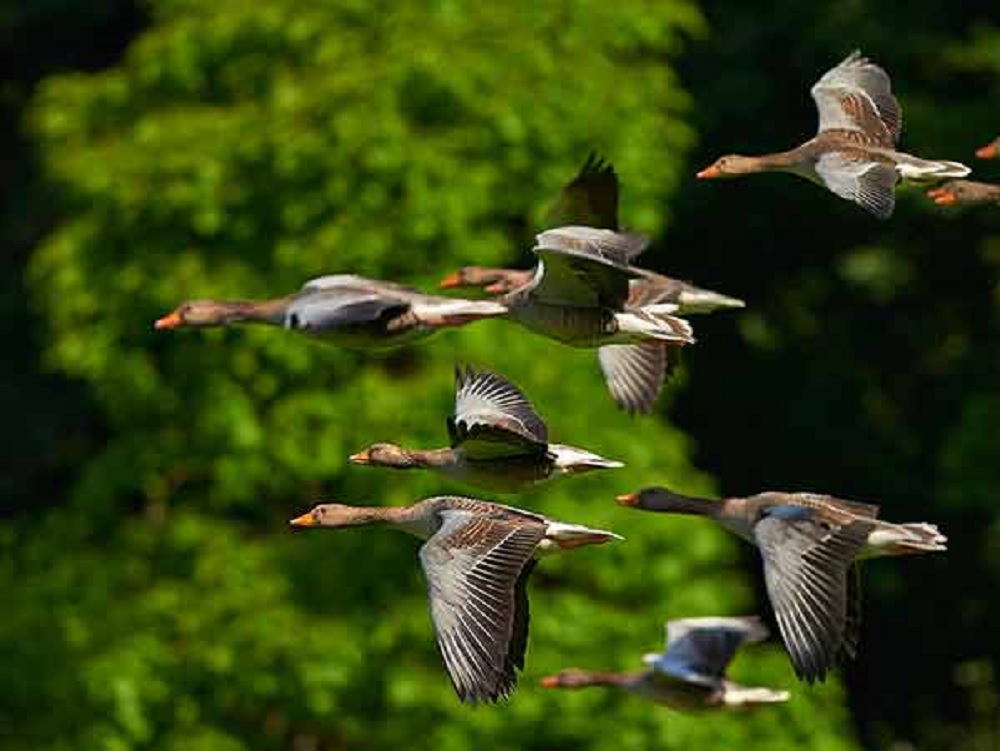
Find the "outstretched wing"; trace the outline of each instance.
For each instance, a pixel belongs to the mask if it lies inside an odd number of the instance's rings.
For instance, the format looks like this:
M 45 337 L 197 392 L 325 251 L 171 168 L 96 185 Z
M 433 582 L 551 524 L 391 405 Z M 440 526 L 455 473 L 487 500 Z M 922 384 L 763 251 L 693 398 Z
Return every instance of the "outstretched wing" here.
M 524 394 L 511 382 L 499 375 L 486 371 L 476 372 L 470 368 L 455 368 L 456 399 L 454 416 L 448 422 L 453 446 L 462 445 L 464 451 L 472 458 L 485 458 L 545 451 L 548 439 L 546 426 Z
M 553 227 L 572 225 L 577 225 L 614 230 L 619 230 L 618 217 L 619 187 L 617 176 L 612 165 L 592 152 L 587 159 L 577 175 L 563 187 L 557 200 L 548 213 L 547 218 L 547 225 Z
M 823 75 L 811 90 L 819 115 L 819 132 L 830 130 L 850 130 L 862 133 L 876 145 L 892 148 L 898 143 L 902 125 L 902 116 L 900 106 L 891 91 L 891 82 L 885 71 L 865 58 L 856 50 L 838 65 Z
M 623 409 L 631 413 L 647 413 L 651 411 L 661 391 L 668 369 L 671 354 L 676 354 L 680 348 L 659 342 L 648 342 L 640 344 L 604 345 L 598 349 L 598 359 L 608 389 L 615 402 Z
M 811 510 L 797 507 L 773 507 L 754 527 L 754 535 L 763 558 L 766 588 L 787 650 L 798 678 L 810 683 L 823 680 L 845 646 L 847 613 L 847 583 L 848 569 L 866 542 L 874 522 L 860 519 L 843 526 L 834 526 L 821 522 Z
M 527 524 L 475 515 L 467 511 L 453 509 L 441 512 L 442 526 L 420 549 L 420 558 L 428 583 L 431 611 L 440 652 L 456 692 L 463 702 L 494 701 L 509 695 L 516 682 L 515 668 L 522 664 L 527 632 L 527 613 L 516 613 L 518 599 L 524 597 L 522 574 L 532 559 L 535 547 L 545 536 L 545 524 Z
M 861 152 L 837 151 L 823 154 L 816 162 L 815 167 L 816 172 L 826 187 L 837 195 L 860 205 L 880 219 L 886 219 L 893 214 L 895 199 L 894 188 L 900 177 L 891 165 L 873 161 Z
M 285 314 L 285 324 L 288 328 L 316 333 L 348 327 L 361 326 L 401 315 L 409 310 L 410 304 L 405 301 L 348 287 L 313 290 L 310 294 L 297 296 L 290 303 Z
M 317 277 L 309 280 L 303 285 L 301 292 L 312 292 L 336 290 L 353 290 L 358 293 L 387 295 L 398 294 L 404 297 L 418 292 L 413 288 L 393 282 L 382 280 L 375 280 L 351 274 L 335 274 Z
M 646 660 L 650 667 L 684 681 L 717 685 L 723 678 L 727 667 L 738 649 L 743 643 L 764 640 L 769 633 L 759 617 L 717 617 L 678 619 L 666 623 L 666 652 Z

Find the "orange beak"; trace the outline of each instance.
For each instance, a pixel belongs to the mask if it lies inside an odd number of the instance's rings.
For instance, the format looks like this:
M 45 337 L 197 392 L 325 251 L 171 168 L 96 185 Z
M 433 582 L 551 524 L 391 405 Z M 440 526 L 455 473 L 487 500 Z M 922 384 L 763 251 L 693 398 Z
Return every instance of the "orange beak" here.
M 293 526 L 316 526 L 317 524 L 315 517 L 311 511 L 293 519 L 289 523 Z
M 991 144 L 980 148 L 975 152 L 977 157 L 984 159 L 993 159 L 1000 156 L 1000 148 L 996 145 Z
M 162 317 L 155 321 L 154 328 L 158 330 L 165 329 L 173 329 L 182 326 L 184 322 L 178 311 L 174 311 Z
M 927 192 L 928 197 L 932 199 L 937 205 L 952 205 L 958 202 L 955 194 L 943 187 L 942 187 L 932 189 Z
M 439 283 L 439 288 L 452 288 L 462 286 L 463 282 L 458 272 L 453 272 L 442 279 Z
M 620 505 L 627 506 L 635 506 L 638 502 L 638 493 L 628 493 L 626 494 L 621 494 L 616 496 L 616 500 Z
M 369 452 L 366 450 L 350 455 L 349 458 L 350 463 L 358 465 L 369 465 L 370 461 Z
M 720 178 L 722 174 L 721 170 L 716 166 L 712 165 L 695 174 L 698 179 L 711 179 Z
M 556 688 L 560 687 L 559 677 L 554 675 L 555 676 L 551 676 L 543 677 L 540 681 L 540 686 L 544 688 Z

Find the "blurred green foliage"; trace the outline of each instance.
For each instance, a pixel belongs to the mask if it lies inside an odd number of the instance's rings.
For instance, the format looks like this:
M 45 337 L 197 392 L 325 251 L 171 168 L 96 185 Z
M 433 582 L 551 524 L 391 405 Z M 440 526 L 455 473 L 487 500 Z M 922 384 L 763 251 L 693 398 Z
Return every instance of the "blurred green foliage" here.
M 971 151 L 999 133 L 1000 39 L 990 8 L 920 0 L 905 14 L 892 2 L 813 4 L 778 0 L 765 10 L 738 0 L 509 3 L 501 7 L 453 2 L 414 4 L 277 0 L 264 4 L 154 0 L 143 5 L 146 26 L 113 66 L 44 78 L 0 169 L 6 200 L 0 303 L 9 324 L 0 336 L 13 366 L 0 394 L 8 418 L 0 527 L 0 749 L 17 749 L 514 748 L 723 748 L 844 750 L 865 746 L 986 751 L 996 747 L 998 546 L 996 424 L 1000 416 L 1000 227 L 997 212 L 933 210 L 916 190 L 903 194 L 894 220 L 882 224 L 800 180 L 772 175 L 721 185 L 695 185 L 689 174 L 723 152 L 786 149 L 816 127 L 807 86 L 856 45 L 888 68 L 904 108 L 904 147 L 916 153 L 972 161 Z M 352 271 L 428 287 L 459 264 L 531 263 L 527 247 L 550 201 L 592 148 L 613 160 L 623 180 L 623 222 L 666 240 L 643 263 L 750 301 L 746 314 L 697 319 L 698 337 L 657 418 L 630 420 L 612 407 L 591 352 L 567 350 L 502 322 L 485 322 L 377 357 L 337 350 L 272 329 L 155 333 L 150 322 L 185 297 L 278 296 L 321 273 Z M 627 542 L 544 560 L 531 579 L 532 631 L 523 683 L 508 705 L 473 709 L 458 705 L 436 653 L 414 539 L 382 530 L 291 532 L 285 522 L 321 498 L 396 505 L 456 488 L 430 476 L 347 467 L 345 455 L 376 440 L 441 445 L 455 361 L 496 368 L 522 386 L 549 422 L 552 436 L 627 461 L 627 469 L 552 485 L 506 502 L 624 533 Z M 799 686 L 777 645 L 748 649 L 733 666 L 737 680 L 791 689 L 789 705 L 736 716 L 686 717 L 611 692 L 542 692 L 536 679 L 565 665 L 626 670 L 659 644 L 665 617 L 753 612 L 762 600 L 752 553 L 700 520 L 651 518 L 615 507 L 612 494 L 657 481 L 705 493 L 717 488 L 695 459 L 729 492 L 809 488 L 882 503 L 887 519 L 940 521 L 953 540 L 949 555 L 866 565 L 862 657 L 847 673 L 847 688 Z M 108 66 L 117 42 L 134 34 L 137 12 L 125 3 L 19 2 L 0 15 L 1 53 L 32 61 L 0 95 L 8 134 L 33 82 L 53 68 Z M 980 177 L 1000 181 L 998 165 L 983 165 Z

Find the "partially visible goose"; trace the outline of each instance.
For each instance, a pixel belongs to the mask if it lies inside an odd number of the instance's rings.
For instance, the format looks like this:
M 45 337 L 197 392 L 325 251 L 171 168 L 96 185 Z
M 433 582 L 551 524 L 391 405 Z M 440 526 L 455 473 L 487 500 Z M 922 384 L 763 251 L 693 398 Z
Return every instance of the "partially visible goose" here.
M 532 280 L 535 270 L 531 268 L 527 270 L 476 266 L 465 266 L 447 275 L 440 281 L 439 286 L 446 289 L 472 287 L 481 288 L 491 294 L 504 294 L 527 284 Z
M 431 450 L 408 449 L 389 443 L 377 443 L 349 458 L 352 463 L 403 469 L 429 469 L 471 484 L 501 492 L 516 492 L 553 477 L 624 466 L 621 462 L 610 460 L 578 448 L 548 442 L 548 428 L 523 393 L 507 379 L 490 372 L 455 368 L 455 412 L 448 420 L 451 447 Z
M 696 174 L 700 178 L 720 178 L 767 171 L 784 171 L 799 175 L 824 186 L 839 196 L 858 204 L 879 218 L 888 218 L 893 212 L 895 200 L 894 187 L 900 179 L 933 182 L 948 178 L 960 178 L 969 174 L 970 168 L 958 162 L 922 159 L 896 150 L 902 127 L 902 111 L 891 89 L 890 79 L 884 70 L 855 51 L 839 64 L 821 77 L 811 90 L 819 115 L 818 133 L 814 138 L 789 151 L 759 156 L 727 155 Z
M 556 521 L 531 512 L 476 499 L 454 496 L 436 496 L 405 507 L 358 507 L 326 503 L 291 521 L 294 526 L 341 527 L 383 523 L 427 540 L 418 553 L 428 584 L 430 604 L 438 645 L 456 693 L 463 702 L 495 701 L 511 694 L 517 679 L 516 669 L 523 669 L 528 632 L 529 616 L 526 583 L 539 555 L 622 539 L 614 533 Z
M 1000 137 L 998 137 L 985 146 L 984 146 L 976 150 L 976 156 L 982 159 L 995 159 L 1000 157 Z
M 664 380 L 676 363 L 678 345 L 650 343 L 635 345 L 605 345 L 598 348 L 598 358 L 609 389 L 617 404 L 630 411 L 648 412 L 658 397 Z M 642 276 L 629 280 L 628 296 L 624 305 L 625 310 L 640 310 L 646 306 L 673 305 L 679 315 L 706 313 L 721 309 L 735 309 L 745 307 L 744 301 L 693 286 L 679 280 L 635 268 Z M 485 286 L 486 292 L 505 293 L 523 289 L 537 271 L 476 267 L 464 267 L 442 280 L 443 287 L 472 286 Z
M 642 276 L 630 280 L 628 297 L 625 305 L 626 309 L 659 302 L 677 304 L 677 315 L 710 313 L 717 310 L 745 308 L 745 301 L 701 288 L 680 280 L 642 269 Z M 442 288 L 478 287 L 491 294 L 504 294 L 529 283 L 536 271 L 530 270 L 466 266 L 447 276 L 439 283 Z
M 658 397 L 665 378 L 676 361 L 680 344 L 649 341 L 639 344 L 609 344 L 598 347 L 598 359 L 610 393 L 617 404 L 630 412 L 649 412 Z M 624 234 L 618 220 L 619 183 L 613 165 L 591 154 L 577 175 L 562 188 L 553 208 L 548 215 L 548 226 L 578 229 L 597 234 L 601 231 Z M 722 307 L 743 307 L 743 302 L 632 267 L 623 307 L 624 311 L 636 311 L 647 305 L 679 305 L 678 312 L 699 312 Z M 528 289 L 537 282 L 540 266 L 530 270 L 467 267 L 446 277 L 441 283 L 442 287 L 485 286 L 488 292 L 514 295 Z M 646 246 L 646 238 L 632 234 L 636 244 L 624 255 L 629 261 Z
M 850 570 L 857 557 L 911 554 L 946 550 L 946 539 L 932 523 L 891 524 L 877 519 L 879 507 L 812 493 L 766 492 L 743 498 L 729 498 L 719 501 L 683 495 L 658 486 L 617 497 L 621 504 L 648 511 L 702 515 L 715 519 L 721 526 L 757 547 L 763 559 L 766 589 L 797 677 L 808 682 L 823 681 L 841 652 L 853 657 L 856 650 L 858 619 L 856 593 L 848 591 L 856 584 Z
M 1000 205 L 1000 185 L 964 180 L 952 180 L 939 187 L 929 190 L 927 194 L 937 205 L 969 204 L 993 204 Z
M 669 368 L 676 360 L 676 350 L 693 340 L 686 323 L 669 315 L 676 305 L 663 300 L 644 306 L 631 303 L 631 280 L 651 277 L 649 273 L 630 265 L 649 242 L 643 236 L 622 231 L 618 221 L 618 179 L 612 166 L 591 156 L 578 175 L 564 187 L 549 220 L 551 229 L 539 235 L 535 251 L 539 261 L 528 282 L 508 291 L 502 302 L 513 301 L 517 308 L 512 315 L 530 328 L 576 346 L 598 346 L 598 359 L 609 390 L 617 405 L 630 412 L 649 412 L 658 397 Z M 618 320 L 609 325 L 619 312 L 632 320 L 646 322 L 659 317 L 668 330 L 666 338 L 658 335 L 641 342 L 610 341 L 605 337 L 591 344 L 567 340 L 565 329 L 577 327 L 584 320 L 619 328 L 616 339 L 624 338 Z M 549 281 L 544 280 L 546 263 L 550 266 Z M 589 304 L 580 308 L 584 297 L 591 297 Z M 599 307 L 593 307 L 595 290 Z M 557 326 L 547 326 L 554 317 Z M 595 256 L 606 266 L 600 267 Z
M 425 294 L 398 284 L 344 274 L 319 277 L 308 281 L 297 294 L 270 300 L 197 300 L 186 302 L 154 323 L 157 329 L 221 326 L 237 323 L 260 323 L 281 326 L 345 346 L 362 348 L 398 345 L 427 335 L 441 328 L 462 325 L 479 319 L 506 315 L 506 307 L 494 301 L 472 301 Z
M 725 673 L 736 652 L 743 644 L 762 641 L 768 637 L 768 631 L 759 617 L 712 617 L 677 619 L 666 622 L 666 652 L 645 655 L 643 659 L 648 669 L 623 673 L 587 671 L 571 668 L 542 679 L 541 685 L 546 688 L 581 688 L 589 686 L 610 686 L 619 688 L 680 711 L 732 709 L 787 701 L 790 694 L 786 691 L 757 687 L 745 687 L 727 680 Z

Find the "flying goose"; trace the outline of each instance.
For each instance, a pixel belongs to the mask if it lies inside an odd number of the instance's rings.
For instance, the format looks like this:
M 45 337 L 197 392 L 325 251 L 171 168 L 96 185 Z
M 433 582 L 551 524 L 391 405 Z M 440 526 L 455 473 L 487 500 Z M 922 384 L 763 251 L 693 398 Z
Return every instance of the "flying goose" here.
M 853 563 L 859 557 L 913 554 L 946 550 L 947 539 L 933 524 L 919 523 L 895 524 L 878 520 L 878 506 L 810 493 L 763 492 L 749 497 L 735 497 L 717 501 L 680 494 L 658 486 L 618 496 L 618 503 L 647 511 L 701 515 L 715 519 L 721 526 L 757 547 L 763 560 L 766 589 L 784 642 L 798 678 L 809 682 L 822 681 L 841 653 L 855 656 L 859 618 Z
M 727 155 L 696 174 L 704 180 L 768 171 L 791 172 L 824 186 L 842 198 L 855 202 L 879 218 L 886 219 L 892 215 L 895 202 L 894 187 L 900 179 L 922 182 L 965 177 L 971 170 L 959 162 L 923 159 L 896 150 L 902 127 L 902 111 L 892 91 L 888 74 L 856 50 L 839 64 L 824 74 L 810 90 L 820 116 L 817 136 L 789 151 L 758 156 Z
M 644 670 L 625 672 L 596 672 L 570 668 L 542 679 L 541 685 L 546 688 L 581 688 L 591 686 L 612 686 L 680 711 L 731 709 L 788 701 L 789 695 L 787 691 L 758 687 L 745 687 L 727 680 L 725 672 L 736 652 L 743 644 L 762 641 L 768 637 L 768 631 L 758 616 L 744 617 L 708 617 L 677 619 L 666 622 L 666 647 L 664 652 L 644 655 L 643 661 L 648 667 Z
M 407 507 L 362 507 L 323 503 L 289 522 L 296 527 L 343 527 L 383 523 L 426 540 L 418 555 L 428 584 L 431 614 L 440 651 L 457 696 L 464 702 L 496 701 L 509 696 L 515 687 L 518 669 L 523 671 L 529 620 L 526 584 L 538 556 L 622 538 L 614 533 L 556 521 L 532 512 L 472 498 L 453 496 L 430 497 Z
M 425 294 L 398 284 L 346 274 L 319 277 L 308 281 L 298 293 L 281 298 L 266 300 L 194 300 L 183 303 L 173 311 L 155 322 L 156 329 L 221 326 L 237 323 L 259 323 L 281 326 L 346 347 L 367 348 L 399 345 L 425 336 L 445 327 L 462 325 L 479 319 L 506 315 L 506 308 L 497 302 L 486 300 L 472 301 Z
M 350 457 L 351 463 L 405 469 L 427 469 L 499 492 L 515 492 L 553 477 L 624 466 L 621 462 L 607 459 L 579 448 L 549 442 L 547 427 L 523 393 L 507 379 L 489 371 L 476 372 L 470 368 L 455 368 L 455 411 L 447 421 L 450 440 L 450 447 L 430 450 L 408 449 L 389 443 L 377 443 Z

